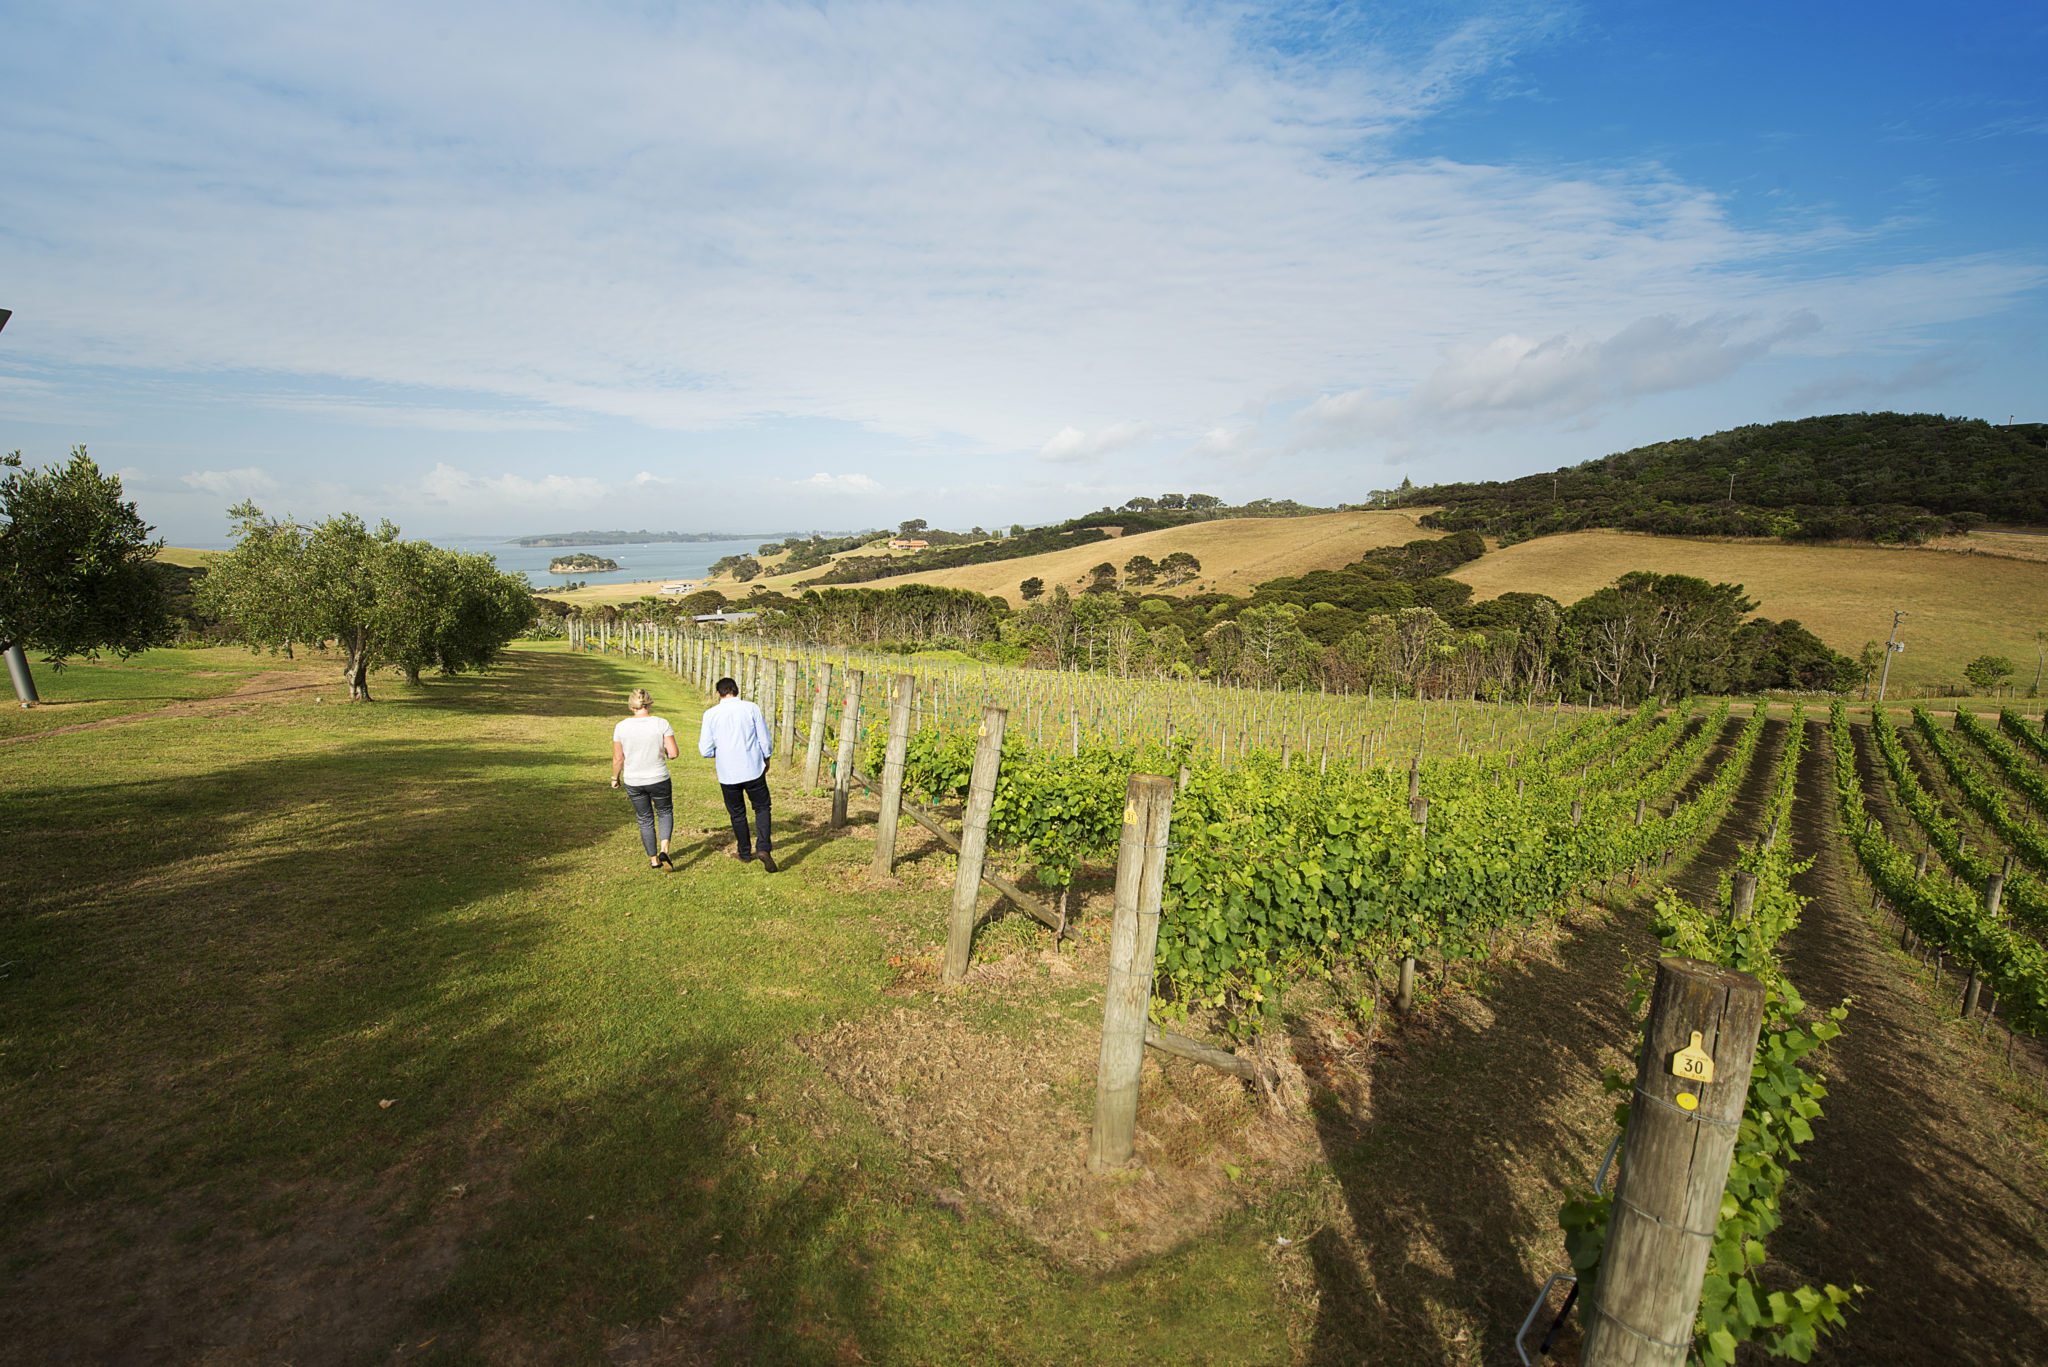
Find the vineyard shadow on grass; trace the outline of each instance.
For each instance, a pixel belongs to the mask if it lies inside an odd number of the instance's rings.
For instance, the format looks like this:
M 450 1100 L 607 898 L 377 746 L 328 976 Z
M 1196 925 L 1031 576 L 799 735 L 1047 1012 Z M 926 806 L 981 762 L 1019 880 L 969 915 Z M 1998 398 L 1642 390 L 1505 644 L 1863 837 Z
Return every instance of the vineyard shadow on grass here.
M 1315 1111 L 1326 1160 L 1344 1195 L 1349 1230 L 1332 1224 L 1310 1240 L 1321 1305 L 1309 1359 L 1314 1364 L 1513 1362 L 1513 1334 L 1542 1280 L 1568 1266 L 1554 1218 L 1568 1189 L 1588 1186 L 1609 1134 L 1610 1102 L 1599 1094 L 1599 1079 L 1627 1048 L 1636 1024 L 1626 1009 L 1627 970 L 1654 953 L 1654 940 L 1625 912 L 1582 915 L 1541 955 L 1503 969 L 1481 997 L 1460 994 L 1399 1035 L 1373 1072 L 1373 1117 L 1362 1125 L 1320 1096 Z

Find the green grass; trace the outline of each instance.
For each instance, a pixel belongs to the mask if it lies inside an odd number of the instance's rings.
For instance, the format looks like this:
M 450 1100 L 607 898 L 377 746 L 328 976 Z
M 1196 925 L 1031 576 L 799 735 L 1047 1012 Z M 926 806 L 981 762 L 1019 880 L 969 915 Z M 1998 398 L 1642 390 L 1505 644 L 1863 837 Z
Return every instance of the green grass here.
M 241 714 L 154 718 L 0 749 L 0 1270 L 0 1334 L 24 1357 L 109 1355 L 143 1341 L 172 1361 L 233 1353 L 366 1360 L 404 1349 L 442 1360 L 600 1361 L 623 1341 L 694 1343 L 716 1361 L 1282 1361 L 1303 1310 L 1274 1283 L 1267 1227 L 1255 1211 L 1121 1275 L 1073 1272 L 986 1213 L 962 1220 L 925 1197 L 918 1165 L 822 1076 L 797 1043 L 826 1024 L 888 1009 L 885 935 L 941 936 L 942 895 L 857 891 L 866 845 L 785 820 L 777 842 L 788 869 L 773 879 L 710 848 L 725 819 L 706 765 L 677 765 L 679 874 L 648 873 L 623 798 L 607 789 L 609 731 L 626 688 L 645 683 L 686 738 L 698 714 L 676 679 L 622 662 L 521 647 L 500 671 L 352 707 L 298 696 Z M 100 705 L 146 704 L 218 685 L 209 656 L 159 651 L 127 666 L 69 672 Z
M 75 660 L 60 669 L 30 657 L 31 672 L 43 704 L 26 710 L 15 705 L 11 688 L 0 711 L 0 737 L 94 721 L 232 692 L 262 673 L 291 669 L 329 670 L 327 662 L 315 660 L 294 661 L 268 654 L 258 655 L 238 646 L 147 650 L 125 661 L 104 657 L 98 660 Z M 338 681 L 341 668 L 336 663 L 330 669 Z

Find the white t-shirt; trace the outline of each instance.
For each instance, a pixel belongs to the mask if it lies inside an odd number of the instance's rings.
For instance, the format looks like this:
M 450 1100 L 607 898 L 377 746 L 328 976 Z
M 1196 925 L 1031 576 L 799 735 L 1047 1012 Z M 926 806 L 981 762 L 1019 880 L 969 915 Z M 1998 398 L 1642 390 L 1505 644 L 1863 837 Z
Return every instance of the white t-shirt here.
M 661 717 L 651 715 L 643 717 L 629 717 L 616 723 L 612 739 L 622 747 L 624 760 L 622 782 L 636 787 L 659 784 L 670 779 L 663 743 L 675 734 L 669 722 Z

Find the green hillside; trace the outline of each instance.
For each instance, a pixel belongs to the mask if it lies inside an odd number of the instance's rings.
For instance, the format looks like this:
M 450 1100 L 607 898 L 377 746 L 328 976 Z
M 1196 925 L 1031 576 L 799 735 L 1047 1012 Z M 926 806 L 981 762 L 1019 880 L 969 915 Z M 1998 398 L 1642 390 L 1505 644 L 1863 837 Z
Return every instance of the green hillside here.
M 1441 485 L 1405 493 L 1402 502 L 1441 505 L 1425 523 L 1447 530 L 1476 530 L 1509 543 L 1552 533 L 1604 527 L 1671 535 L 1746 536 L 1914 542 L 1975 527 L 1986 521 L 2048 525 L 2048 423 L 1997 427 L 1980 420 L 1921 414 L 1875 413 L 1811 417 L 1649 445 L 1558 470 L 1508 481 Z

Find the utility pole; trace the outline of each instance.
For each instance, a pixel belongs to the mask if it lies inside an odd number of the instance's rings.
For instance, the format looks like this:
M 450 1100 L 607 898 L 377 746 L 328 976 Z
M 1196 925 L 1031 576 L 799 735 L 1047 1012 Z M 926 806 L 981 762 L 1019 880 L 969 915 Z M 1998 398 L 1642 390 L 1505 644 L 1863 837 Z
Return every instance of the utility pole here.
M 1890 665 L 1893 654 L 1903 651 L 1905 645 L 1898 640 L 1899 624 L 1908 613 L 1895 609 L 1891 635 L 1887 643 L 1877 700 L 1880 704 L 1884 701 Z

